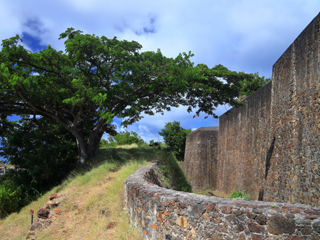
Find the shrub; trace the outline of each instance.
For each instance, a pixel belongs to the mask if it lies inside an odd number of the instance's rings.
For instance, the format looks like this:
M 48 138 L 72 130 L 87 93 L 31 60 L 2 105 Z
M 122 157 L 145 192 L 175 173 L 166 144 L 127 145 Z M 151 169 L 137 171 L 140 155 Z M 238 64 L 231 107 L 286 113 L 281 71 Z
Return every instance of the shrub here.
M 20 174 L 16 170 L 10 169 L 6 174 L 6 175 L 1 177 L 0 186 L 0 218 L 4 217 L 11 213 L 20 211 L 20 209 L 36 199 L 41 196 L 41 193 L 30 184 L 26 183 L 27 184 L 22 184 L 19 182 L 17 182 L 17 174 Z
M 21 186 L 17 187 L 13 186 L 13 185 L 10 180 L 8 180 L 1 183 L 0 188 L 0 218 L 2 218 L 11 213 L 19 210 L 22 203 L 23 194 L 22 191 Z
M 26 116 L 17 123 L 6 121 L 9 127 L 3 131 L 1 136 L 0 155 L 6 158 L 13 165 L 18 169 L 8 169 L 5 176 L 1 177 L 0 181 L 1 191 L 0 207 L 2 216 L 10 212 L 18 210 L 40 195 L 61 182 L 76 166 L 78 154 L 76 141 L 71 133 L 66 131 L 63 127 L 55 124 L 43 118 L 29 118 Z
M 229 198 L 239 198 L 250 199 L 250 194 L 247 194 L 247 190 L 242 190 L 244 191 L 239 190 L 238 191 L 234 191 L 228 196 L 226 197 Z

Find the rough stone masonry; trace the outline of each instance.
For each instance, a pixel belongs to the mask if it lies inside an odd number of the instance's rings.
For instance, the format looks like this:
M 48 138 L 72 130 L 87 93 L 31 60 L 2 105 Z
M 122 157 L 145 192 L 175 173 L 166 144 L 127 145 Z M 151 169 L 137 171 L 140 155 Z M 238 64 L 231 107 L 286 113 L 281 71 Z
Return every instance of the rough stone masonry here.
M 201 128 L 187 135 L 184 170 L 194 189 L 200 191 L 210 187 L 229 193 L 234 190 L 242 190 L 246 189 L 253 199 L 267 201 L 273 201 L 289 203 L 301 203 L 320 207 L 320 75 L 320 14 L 318 14 L 289 47 L 273 66 L 273 74 L 272 81 L 244 100 L 244 106 L 232 109 L 219 117 L 219 129 L 210 130 L 214 136 L 210 136 L 206 129 Z
M 147 240 L 164 239 L 212 239 L 229 240 L 238 239 L 242 240 L 249 239 L 253 240 L 268 239 L 298 240 L 302 239 L 311 240 L 320 240 L 320 208 L 315 208 L 307 205 L 299 204 L 273 203 L 258 201 L 250 201 L 243 199 L 228 199 L 181 192 L 163 188 L 158 186 L 159 180 L 153 169 L 158 163 L 154 163 L 149 166 L 141 168 L 125 180 L 124 191 L 124 206 L 128 213 L 132 224 L 140 229 L 142 237 Z

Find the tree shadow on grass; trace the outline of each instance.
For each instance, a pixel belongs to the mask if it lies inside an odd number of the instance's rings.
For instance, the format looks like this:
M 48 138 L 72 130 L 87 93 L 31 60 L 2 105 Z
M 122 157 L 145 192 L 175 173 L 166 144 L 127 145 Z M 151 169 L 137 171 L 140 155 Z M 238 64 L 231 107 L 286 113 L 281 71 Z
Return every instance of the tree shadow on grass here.
M 97 157 L 85 163 L 86 164 L 78 165 L 77 167 L 73 172 L 77 174 L 83 174 L 93 169 L 98 167 L 106 162 L 115 164 L 117 166 L 110 171 L 116 171 L 123 165 L 128 162 L 133 161 L 144 161 L 151 162 L 159 159 L 163 150 L 151 147 L 140 147 L 138 148 L 132 148 L 128 149 L 122 148 L 100 148 L 98 151 Z

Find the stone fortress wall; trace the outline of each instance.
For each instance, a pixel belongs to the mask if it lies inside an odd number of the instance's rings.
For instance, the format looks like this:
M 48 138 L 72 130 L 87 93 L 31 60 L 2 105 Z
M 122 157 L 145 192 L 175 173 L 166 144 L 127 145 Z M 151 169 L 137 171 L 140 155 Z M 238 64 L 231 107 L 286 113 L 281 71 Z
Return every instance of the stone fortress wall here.
M 244 102 L 244 106 L 231 109 L 219 118 L 219 122 L 218 157 L 218 171 L 216 176 L 218 184 L 217 188 L 227 193 L 238 189 L 242 190 L 246 189 L 253 199 L 258 199 L 261 183 L 263 186 L 263 180 L 265 177 L 266 163 L 266 155 L 270 146 L 268 136 L 268 132 L 270 128 L 271 91 L 272 85 L 272 81 L 248 97 Z
M 188 179 L 189 183 L 193 186 L 193 191 L 200 191 L 204 189 L 216 188 L 215 176 L 217 173 L 217 156 L 218 134 L 218 127 L 203 127 L 194 131 L 189 134 L 186 143 L 186 149 L 188 149 L 188 159 L 193 160 L 185 164 L 184 171 L 187 176 L 194 176 Z M 198 174 L 193 175 L 194 171 Z
M 199 191 L 209 188 L 213 188 L 227 192 L 246 189 L 251 194 L 252 200 L 222 198 L 181 192 L 163 188 L 154 169 L 157 163 L 142 168 L 125 180 L 124 193 L 124 206 L 129 215 L 131 223 L 140 229 L 143 239 L 224 239 L 228 240 L 237 239 L 243 240 L 278 239 L 292 240 L 297 239 L 320 240 L 320 143 L 320 81 L 319 56 L 320 42 L 320 13 L 306 28 L 273 66 L 273 81 L 245 99 L 243 107 L 231 109 L 219 118 L 219 127 L 199 128 L 187 136 L 184 170 L 194 190 Z
M 257 200 L 307 204 L 313 206 L 320 206 L 320 68 L 320 14 L 318 14 L 277 61 L 274 65 L 272 81 L 246 99 L 243 106 L 229 110 L 219 118 L 219 130 L 213 130 L 214 137 L 210 137 L 208 132 L 204 133 L 204 127 L 190 133 L 187 137 L 185 157 L 185 172 L 194 190 L 205 190 L 208 186 L 229 193 L 233 190 L 242 190 L 246 189 L 253 199 Z M 204 153 L 208 147 L 207 142 L 210 142 L 211 153 L 207 157 Z M 214 169 L 206 167 L 212 165 L 216 167 Z M 195 178 L 199 181 L 191 181 Z M 217 142 L 213 143 L 218 138 Z
M 124 207 L 128 213 L 130 218 L 130 222 L 141 231 L 142 238 L 146 240 L 165 239 L 212 239 L 229 240 L 238 239 L 243 240 L 250 239 L 254 240 L 267 239 L 271 240 L 276 239 L 297 240 L 302 239 L 315 240 L 320 239 L 320 208 L 317 208 L 301 204 L 273 203 L 258 201 L 251 201 L 243 199 L 235 199 L 221 198 L 177 191 L 160 187 L 161 183 L 153 169 L 158 163 L 154 163 L 146 167 L 141 168 L 125 180 L 124 189 Z

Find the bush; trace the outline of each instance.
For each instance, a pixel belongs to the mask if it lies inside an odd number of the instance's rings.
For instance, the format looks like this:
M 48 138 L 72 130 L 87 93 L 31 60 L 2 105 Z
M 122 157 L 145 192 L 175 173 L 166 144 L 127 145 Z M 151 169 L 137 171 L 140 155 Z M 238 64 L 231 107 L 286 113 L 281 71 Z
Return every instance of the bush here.
M 244 191 L 239 190 L 238 191 L 234 191 L 228 196 L 226 197 L 229 198 L 239 198 L 250 199 L 250 194 L 247 194 L 247 190 L 242 190 Z
M 0 182 L 1 193 L 0 204 L 1 215 L 3 216 L 14 211 L 17 211 L 25 205 L 39 197 L 40 195 L 61 182 L 76 166 L 78 153 L 76 143 L 73 135 L 65 130 L 62 126 L 56 125 L 43 118 L 35 119 L 25 117 L 21 119 L 19 124 L 7 121 L 9 127 L 2 132 L 2 136 L 0 150 L 0 156 L 4 156 L 13 165 L 20 170 L 8 169 L 5 176 L 1 177 Z
M 108 141 L 104 139 L 101 139 L 100 142 L 100 147 L 108 145 Z
M 49 189 L 58 184 L 63 180 L 70 171 L 74 169 L 78 160 L 77 146 L 74 138 L 72 134 L 68 132 L 61 126 L 52 123 L 42 118 L 33 121 L 33 119 L 25 120 L 27 119 L 21 120 L 20 124 L 16 124 L 12 129 L 5 134 L 1 141 L 1 145 L 0 149 L 3 151 L 2 155 L 8 159 L 8 161 L 16 167 L 22 170 L 18 172 L 11 171 L 11 178 L 15 183 L 18 186 L 26 184 L 41 192 L 45 192 Z
M 41 196 L 41 193 L 26 182 L 26 184 L 17 184 L 16 180 L 16 175 L 20 173 L 15 170 L 11 169 L 7 171 L 6 175 L 1 177 L 0 182 L 0 218 L 6 217 L 9 214 L 20 211 L 20 209 L 36 199 Z
M 0 218 L 2 218 L 11 213 L 19 210 L 22 203 L 22 191 L 20 186 L 16 188 L 17 187 L 13 187 L 13 183 L 12 185 L 9 180 L 3 182 L 0 186 Z

